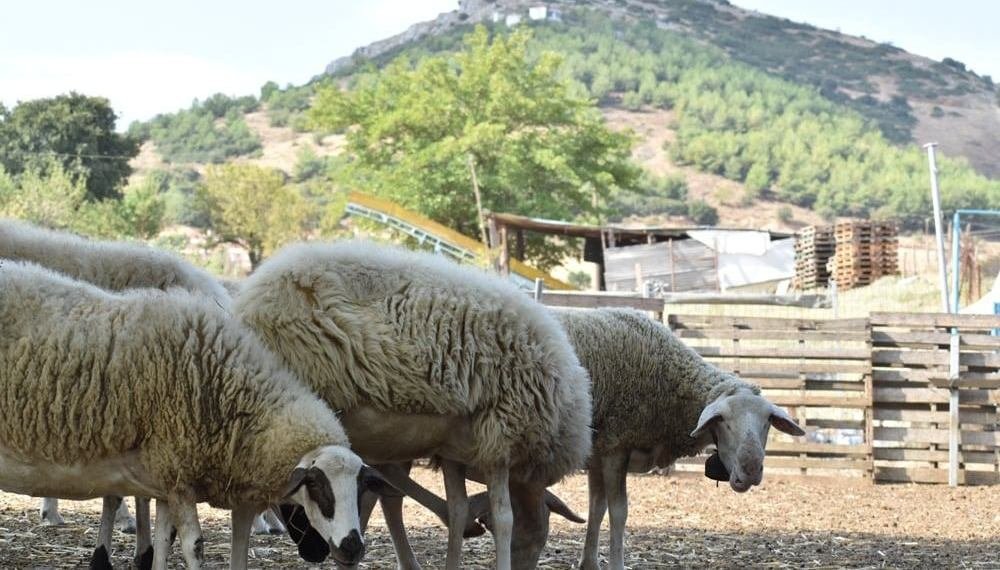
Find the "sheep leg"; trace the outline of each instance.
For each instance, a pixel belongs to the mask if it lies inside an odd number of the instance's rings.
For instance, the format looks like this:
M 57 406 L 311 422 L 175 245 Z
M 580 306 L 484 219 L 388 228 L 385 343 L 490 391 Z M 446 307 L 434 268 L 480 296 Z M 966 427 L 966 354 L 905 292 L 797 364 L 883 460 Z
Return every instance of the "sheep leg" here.
M 98 541 L 98 545 L 92 555 L 90 565 L 90 569 L 113 569 L 110 558 L 112 550 L 112 535 L 114 528 L 115 514 L 123 501 L 122 497 L 116 496 L 107 496 L 103 498 L 101 519 L 99 527 Z
M 629 456 L 627 452 L 605 457 L 601 469 L 607 496 L 611 535 L 609 561 L 609 570 L 624 570 L 624 538 L 628 509 L 626 482 Z
M 375 466 L 382 475 L 384 479 L 406 496 L 412 499 L 434 513 L 444 525 L 448 526 L 448 508 L 445 501 L 416 482 L 409 475 L 409 471 L 412 466 L 412 461 L 403 463 L 381 464 Z M 467 516 L 464 532 L 464 539 L 484 535 L 487 530 L 474 519 L 475 513 L 469 512 L 471 516 Z
M 513 516 L 509 486 L 509 470 L 504 466 L 489 475 L 487 489 L 490 499 L 491 510 L 493 525 L 493 532 L 496 551 L 496 570 L 511 570 L 511 547 L 513 528 Z M 448 497 L 449 507 L 451 506 L 451 498 Z
M 114 519 L 114 527 L 126 534 L 134 534 L 136 531 L 136 520 L 130 515 L 126 500 L 120 500 L 119 505 L 115 512 Z
M 231 547 L 230 566 L 231 570 L 245 570 L 248 565 L 249 544 L 251 529 L 254 519 L 258 516 L 256 507 L 252 505 L 238 505 L 231 511 Z
M 446 570 L 459 570 L 461 567 L 463 531 L 468 513 L 468 503 L 465 480 L 465 465 L 448 460 L 444 460 L 442 464 L 448 509 L 448 547 L 446 565 Z
M 138 570 L 150 570 L 152 564 L 153 556 L 150 517 L 150 499 L 143 497 L 135 497 L 136 537 L 134 565 Z
M 601 526 L 607 507 L 607 503 L 602 472 L 602 462 L 600 457 L 596 456 L 591 459 L 588 472 L 589 510 L 584 548 L 580 566 L 581 570 L 599 570 L 599 547 Z
M 403 518 L 403 496 L 380 496 L 379 500 L 390 534 L 397 560 L 397 569 L 402 570 L 420 570 L 421 567 L 409 542 Z
M 172 541 L 172 535 L 174 531 L 174 526 L 172 522 L 170 508 L 166 501 L 157 498 L 156 503 L 156 522 L 154 534 L 153 562 L 152 567 L 153 570 L 167 570 L 167 558 Z
M 182 550 L 188 570 L 200 570 L 204 562 L 203 540 L 195 502 L 182 500 L 173 500 L 171 507 L 174 512 L 174 520 L 177 528 Z
M 54 498 L 43 498 L 40 510 L 41 523 L 44 525 L 57 526 L 64 525 L 65 521 L 59 512 L 58 499 Z

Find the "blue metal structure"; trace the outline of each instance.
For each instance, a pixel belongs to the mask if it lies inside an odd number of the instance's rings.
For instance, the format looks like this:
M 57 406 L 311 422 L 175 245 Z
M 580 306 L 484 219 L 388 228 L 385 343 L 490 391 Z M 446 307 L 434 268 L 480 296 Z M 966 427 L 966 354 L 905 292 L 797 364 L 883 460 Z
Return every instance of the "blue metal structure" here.
M 958 209 L 953 213 L 952 234 L 952 295 L 951 312 L 956 315 L 959 311 L 960 295 L 960 265 L 959 261 L 960 249 L 961 220 L 962 216 L 985 216 L 1000 217 L 1000 211 L 996 210 L 964 209 Z

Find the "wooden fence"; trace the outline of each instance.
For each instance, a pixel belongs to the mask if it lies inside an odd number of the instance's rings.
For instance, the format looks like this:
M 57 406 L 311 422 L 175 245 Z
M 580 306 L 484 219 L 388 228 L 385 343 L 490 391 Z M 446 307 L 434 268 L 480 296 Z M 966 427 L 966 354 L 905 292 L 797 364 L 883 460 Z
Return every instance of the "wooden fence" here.
M 870 476 L 873 471 L 871 425 L 872 379 L 870 334 L 866 319 L 828 320 L 670 315 L 668 324 L 678 336 L 710 362 L 761 386 L 763 394 L 777 404 L 787 407 L 808 433 L 805 438 L 793 438 L 772 429 L 765 467 L 804 474 Z
M 1000 337 L 992 334 L 1000 325 L 1000 318 L 992 316 L 931 314 L 875 313 L 871 317 L 874 394 L 874 447 L 875 479 L 885 481 L 948 482 L 949 450 L 957 452 L 957 482 L 968 484 L 999 484 L 1000 446 L 997 429 L 998 422 L 997 389 L 1000 385 Z M 952 351 L 952 342 L 958 350 Z
M 949 464 L 956 466 L 952 476 L 957 484 L 1000 484 L 1000 335 L 1000 316 L 905 313 L 873 313 L 869 319 L 803 319 L 685 315 L 669 315 L 665 321 L 681 339 L 709 361 L 760 385 L 766 396 L 789 409 L 808 433 L 804 438 L 791 438 L 772 429 L 766 466 L 772 472 L 869 477 L 878 482 L 949 483 Z M 584 307 L 629 306 L 661 316 L 665 308 L 662 300 L 594 295 L 568 301 L 564 297 L 545 294 L 541 301 L 555 305 Z M 678 469 L 701 469 L 697 461 L 680 463 Z

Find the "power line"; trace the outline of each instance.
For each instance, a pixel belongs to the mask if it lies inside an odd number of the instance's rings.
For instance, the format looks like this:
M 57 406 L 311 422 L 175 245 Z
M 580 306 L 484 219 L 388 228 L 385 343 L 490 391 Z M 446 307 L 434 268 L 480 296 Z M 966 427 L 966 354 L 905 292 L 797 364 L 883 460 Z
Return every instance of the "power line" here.
M 95 154 L 73 153 L 61 153 L 53 151 L 36 151 L 34 152 L 24 152 L 19 154 L 39 156 L 56 156 L 74 158 L 89 158 L 102 159 L 125 160 L 130 160 L 135 157 L 123 155 L 109 155 Z

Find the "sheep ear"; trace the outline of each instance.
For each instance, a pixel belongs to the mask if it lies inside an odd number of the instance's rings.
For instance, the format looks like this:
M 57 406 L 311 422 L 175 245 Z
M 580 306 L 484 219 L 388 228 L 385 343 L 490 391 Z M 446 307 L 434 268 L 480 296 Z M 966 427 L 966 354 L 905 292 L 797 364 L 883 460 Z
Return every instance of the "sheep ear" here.
M 780 431 L 793 436 L 801 436 L 806 435 L 804 431 L 784 409 L 772 403 L 771 408 L 770 424 Z
M 721 418 L 721 407 L 718 400 L 716 400 L 705 407 L 700 415 L 697 426 L 691 434 L 691 437 L 696 439 L 700 437 L 702 434 L 714 420 Z
M 282 496 L 287 497 L 295 493 L 301 486 L 304 483 L 308 473 L 307 469 L 301 467 L 297 467 L 293 471 L 290 477 L 285 490 Z
M 359 489 L 372 492 L 382 496 L 386 495 L 391 496 L 404 496 L 404 494 L 386 481 L 383 477 L 377 470 L 364 464 L 359 472 L 358 477 L 358 483 Z
M 579 524 L 588 522 L 577 514 L 557 496 L 547 490 L 545 492 L 545 502 L 550 511 L 563 517 L 568 520 Z

